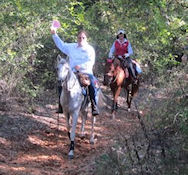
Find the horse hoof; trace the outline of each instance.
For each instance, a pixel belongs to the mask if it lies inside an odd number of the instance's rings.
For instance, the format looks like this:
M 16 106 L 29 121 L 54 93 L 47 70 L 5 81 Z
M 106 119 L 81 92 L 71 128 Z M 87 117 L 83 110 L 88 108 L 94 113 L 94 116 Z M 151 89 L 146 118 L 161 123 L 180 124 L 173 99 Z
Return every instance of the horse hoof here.
M 95 139 L 93 138 L 90 139 L 90 144 L 93 145 L 95 144 Z
M 74 159 L 74 155 L 68 155 L 68 158 L 69 160 Z
M 130 108 L 128 108 L 128 112 L 130 112 Z
M 85 134 L 81 134 L 80 137 L 82 140 L 86 138 Z
M 116 119 L 115 118 L 115 113 L 113 113 L 112 116 L 112 120 Z
M 68 159 L 73 159 L 74 158 L 74 154 L 73 150 L 70 150 L 69 154 L 68 155 Z

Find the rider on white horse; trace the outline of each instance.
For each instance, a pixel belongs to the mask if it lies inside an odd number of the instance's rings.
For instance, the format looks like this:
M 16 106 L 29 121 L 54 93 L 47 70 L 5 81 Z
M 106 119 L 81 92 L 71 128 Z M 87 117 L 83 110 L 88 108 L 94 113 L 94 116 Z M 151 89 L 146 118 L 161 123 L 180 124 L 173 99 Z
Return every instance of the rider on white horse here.
M 57 47 L 65 54 L 69 57 L 69 62 L 71 69 L 75 72 L 85 73 L 89 75 L 91 82 L 91 84 L 89 86 L 89 93 L 91 101 L 92 109 L 92 114 L 95 115 L 99 115 L 99 111 L 97 105 L 97 101 L 96 97 L 97 93 L 96 81 L 97 81 L 96 77 L 93 74 L 93 68 L 95 61 L 95 52 L 94 48 L 90 45 L 88 44 L 87 39 L 87 33 L 84 31 L 83 30 L 78 33 L 77 39 L 77 43 L 66 43 L 60 39 L 60 38 L 57 34 L 55 29 L 51 29 L 52 37 Z M 59 108 L 58 112 L 61 113 L 63 112 L 62 108 L 59 103 Z M 59 92 L 61 92 L 61 86 L 59 86 Z

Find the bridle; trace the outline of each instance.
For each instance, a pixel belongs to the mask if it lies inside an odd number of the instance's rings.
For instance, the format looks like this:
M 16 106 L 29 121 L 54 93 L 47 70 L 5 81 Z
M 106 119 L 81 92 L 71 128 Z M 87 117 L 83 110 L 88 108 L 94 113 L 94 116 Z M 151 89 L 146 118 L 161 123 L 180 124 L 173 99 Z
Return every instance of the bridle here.
M 108 73 L 105 73 L 105 77 L 106 76 L 110 77 L 110 81 L 109 84 L 115 83 L 117 79 L 118 75 L 119 77 L 119 71 L 115 76 L 112 72 L 111 75 L 108 71 Z M 109 66 L 113 65 L 113 62 L 107 62 L 112 64 Z
M 67 72 L 68 72 L 64 79 L 59 80 L 62 87 L 66 87 L 68 91 L 69 90 L 69 92 L 72 88 L 73 90 L 74 84 L 75 86 L 77 79 L 75 75 L 74 77 L 74 82 L 71 88 L 70 86 L 68 89 L 67 83 L 65 82 L 68 82 L 70 78 L 71 74 L 71 72 L 67 66 L 66 68 Z M 65 63 L 58 63 L 63 65 Z

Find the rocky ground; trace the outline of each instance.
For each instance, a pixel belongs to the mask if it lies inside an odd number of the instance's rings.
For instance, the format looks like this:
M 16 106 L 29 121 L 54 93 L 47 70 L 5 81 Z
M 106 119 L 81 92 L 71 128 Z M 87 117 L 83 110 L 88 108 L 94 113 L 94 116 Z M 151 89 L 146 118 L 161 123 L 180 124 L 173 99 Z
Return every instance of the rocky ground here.
M 137 174 L 150 174 L 156 166 L 145 166 L 141 163 L 142 159 L 154 153 L 156 158 L 153 163 L 155 165 L 157 160 L 157 154 L 161 156 L 163 149 L 158 140 L 152 140 L 147 131 L 143 118 L 145 113 L 147 113 L 147 108 L 143 111 L 137 108 L 148 94 L 147 88 L 141 85 L 139 93 L 134 99 L 131 112 L 127 112 L 127 108 L 123 92 L 119 100 L 119 108 L 114 120 L 111 119 L 110 108 L 112 101 L 111 93 L 108 88 L 102 86 L 102 90 L 105 98 L 101 115 L 97 118 L 96 125 L 96 142 L 93 146 L 89 142 L 89 138 L 90 120 L 87 121 L 86 132 L 86 138 L 82 139 L 79 135 L 79 131 L 81 123 L 80 118 L 77 127 L 77 133 L 75 143 L 75 157 L 73 160 L 69 160 L 67 155 L 69 147 L 69 138 L 68 140 L 65 124 L 65 119 L 63 115 L 59 115 L 55 113 L 57 106 L 57 94 L 53 92 L 47 91 L 35 106 L 33 113 L 27 113 L 22 106 L 22 103 L 10 103 L 8 107 L 0 111 L 0 174 L 3 175 L 89 175 L 96 174 L 96 160 L 107 151 L 112 150 L 114 145 L 117 140 L 123 140 L 127 154 L 122 157 L 128 157 L 131 165 L 128 173 Z M 158 145 L 155 149 L 151 149 L 152 147 Z

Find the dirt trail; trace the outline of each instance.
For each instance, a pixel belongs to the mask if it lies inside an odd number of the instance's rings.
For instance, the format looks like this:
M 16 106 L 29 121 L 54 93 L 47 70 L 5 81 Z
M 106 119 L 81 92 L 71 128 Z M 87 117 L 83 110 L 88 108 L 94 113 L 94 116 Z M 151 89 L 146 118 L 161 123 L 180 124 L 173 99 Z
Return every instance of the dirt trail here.
M 69 147 L 69 142 L 66 131 L 65 124 L 65 118 L 60 114 L 59 125 L 58 124 L 58 114 L 54 113 L 57 107 L 56 98 L 57 94 L 51 94 L 47 91 L 40 103 L 36 108 L 33 114 L 24 113 L 24 110 L 21 110 L 21 106 L 17 106 L 17 111 L 0 111 L 0 174 L 3 175 L 90 175 L 94 174 L 95 164 L 96 158 L 101 155 L 111 147 L 114 143 L 114 139 L 119 135 L 119 131 L 126 131 L 125 135 L 129 136 L 134 134 L 140 124 L 135 109 L 134 104 L 131 113 L 127 113 L 127 106 L 123 97 L 120 97 L 119 102 L 120 106 L 116 120 L 111 120 L 110 111 L 111 100 L 109 89 L 103 89 L 103 91 L 107 98 L 108 104 L 103 111 L 101 116 L 97 118 L 96 127 L 96 144 L 90 146 L 89 139 L 89 133 L 90 121 L 87 121 L 86 132 L 86 138 L 82 140 L 79 136 L 80 119 L 77 126 L 77 134 L 75 142 L 75 158 L 69 161 L 67 155 Z

